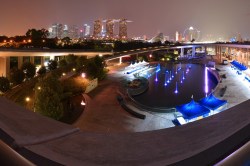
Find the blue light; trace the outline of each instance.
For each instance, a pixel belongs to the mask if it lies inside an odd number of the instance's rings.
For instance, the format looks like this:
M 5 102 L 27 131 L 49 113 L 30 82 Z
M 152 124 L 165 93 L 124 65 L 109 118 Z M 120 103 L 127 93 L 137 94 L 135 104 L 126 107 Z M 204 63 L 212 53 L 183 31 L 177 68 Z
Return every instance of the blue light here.
M 179 93 L 178 92 L 177 85 L 177 81 L 176 84 L 175 94 Z
M 158 73 L 156 71 L 156 76 L 155 81 L 158 82 Z

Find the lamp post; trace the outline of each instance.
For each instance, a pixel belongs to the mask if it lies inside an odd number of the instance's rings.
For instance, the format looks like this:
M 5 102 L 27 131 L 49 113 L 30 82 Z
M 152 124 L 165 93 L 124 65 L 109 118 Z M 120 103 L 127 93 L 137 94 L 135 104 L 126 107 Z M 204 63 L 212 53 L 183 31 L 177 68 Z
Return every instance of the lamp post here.
M 30 97 L 26 97 L 25 99 L 26 103 L 26 108 L 29 109 L 29 107 Z

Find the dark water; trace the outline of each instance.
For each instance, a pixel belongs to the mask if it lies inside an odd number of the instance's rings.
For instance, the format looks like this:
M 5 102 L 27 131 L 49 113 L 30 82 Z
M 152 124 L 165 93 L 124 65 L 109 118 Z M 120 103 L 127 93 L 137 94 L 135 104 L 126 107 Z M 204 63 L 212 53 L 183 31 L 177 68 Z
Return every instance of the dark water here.
M 134 100 L 145 106 L 157 108 L 170 108 L 179 105 L 187 103 L 191 101 L 191 96 L 193 96 L 194 100 L 198 100 L 206 96 L 205 89 L 205 67 L 201 65 L 195 64 L 180 64 L 176 65 L 161 66 L 161 71 L 156 74 L 152 75 L 149 79 L 149 89 L 144 93 L 138 96 L 133 96 Z M 217 81 L 212 74 L 208 72 L 208 94 L 216 87 Z M 166 73 L 166 72 L 171 70 L 174 76 L 174 77 L 170 83 L 165 86 L 165 78 L 167 81 L 170 75 L 170 72 Z M 185 78 L 182 83 L 180 82 L 183 76 L 183 72 Z M 178 94 L 175 93 L 176 87 L 176 81 L 177 82 L 177 86 Z M 157 74 L 158 82 L 155 81 Z M 176 75 L 176 69 L 179 70 Z M 187 69 L 190 71 L 186 74 Z

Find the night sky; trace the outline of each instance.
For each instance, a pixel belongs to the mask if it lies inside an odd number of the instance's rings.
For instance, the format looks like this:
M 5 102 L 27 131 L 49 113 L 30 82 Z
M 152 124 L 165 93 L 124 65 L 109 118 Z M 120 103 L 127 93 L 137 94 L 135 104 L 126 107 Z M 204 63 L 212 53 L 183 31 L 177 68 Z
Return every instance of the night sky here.
M 110 18 L 126 18 L 134 22 L 128 24 L 128 32 L 130 37 L 146 35 L 151 37 L 159 32 L 162 32 L 166 35 L 173 37 L 176 30 L 177 31 L 182 32 L 188 27 L 193 26 L 201 31 L 202 37 L 209 35 L 224 37 L 229 37 L 241 32 L 242 38 L 250 38 L 250 0 L 0 0 L 0 12 L 0 35 L 14 36 L 15 35 L 24 35 L 28 28 L 47 28 L 53 23 L 57 22 L 65 24 L 82 26 L 85 22 L 92 26 L 94 20 L 101 18 L 101 19 Z

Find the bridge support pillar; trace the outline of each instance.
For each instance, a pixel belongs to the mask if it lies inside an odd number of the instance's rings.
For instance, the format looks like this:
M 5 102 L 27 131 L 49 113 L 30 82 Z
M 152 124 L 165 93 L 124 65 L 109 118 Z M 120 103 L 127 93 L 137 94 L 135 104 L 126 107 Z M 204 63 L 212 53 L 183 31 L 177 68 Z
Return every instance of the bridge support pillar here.
M 180 56 L 183 57 L 184 55 L 184 48 L 181 48 L 181 51 Z
M 18 69 L 20 69 L 23 63 L 23 58 L 24 57 L 20 56 L 18 58 Z
M 194 45 L 192 48 L 192 57 L 194 57 L 196 52 L 196 47 Z
M 207 51 L 207 46 L 204 47 L 205 56 L 206 56 L 208 52 Z
M 10 57 L 0 57 L 0 76 L 2 76 L 6 77 L 8 75 L 8 71 L 9 71 L 7 63 L 8 63 L 8 59 L 6 59 Z
M 122 57 L 120 57 L 119 60 L 119 64 L 123 63 L 122 62 Z

